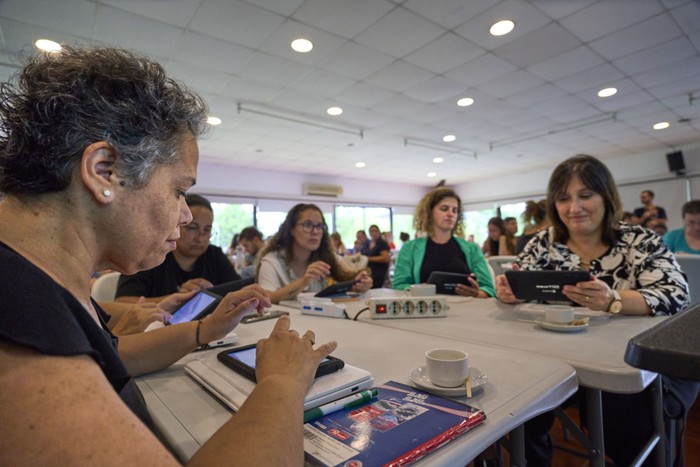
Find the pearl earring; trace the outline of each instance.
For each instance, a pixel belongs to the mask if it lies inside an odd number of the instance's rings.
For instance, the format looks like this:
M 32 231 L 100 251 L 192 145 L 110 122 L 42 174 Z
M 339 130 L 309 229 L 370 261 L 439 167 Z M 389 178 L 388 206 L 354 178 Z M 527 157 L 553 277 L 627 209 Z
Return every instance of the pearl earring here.
M 110 190 L 105 188 L 102 192 L 102 194 L 106 197 L 110 197 L 112 193 L 111 192 Z

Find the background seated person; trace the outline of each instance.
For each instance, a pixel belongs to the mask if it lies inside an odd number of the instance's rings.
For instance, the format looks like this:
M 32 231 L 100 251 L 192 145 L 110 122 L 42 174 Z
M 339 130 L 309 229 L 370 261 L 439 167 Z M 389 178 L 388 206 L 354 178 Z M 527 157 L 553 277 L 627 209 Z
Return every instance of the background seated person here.
M 547 208 L 552 227 L 538 233 L 517 257 L 514 267 L 524 270 L 590 270 L 593 280 L 565 286 L 562 291 L 571 301 L 592 310 L 616 312 L 628 315 L 675 314 L 688 304 L 688 286 L 673 255 L 656 234 L 642 227 L 619 222 L 621 203 L 613 177 L 605 165 L 592 156 L 579 155 L 564 161 L 556 167 L 549 181 L 547 195 Z M 619 395 L 603 392 L 604 428 L 606 453 L 619 465 L 629 465 L 651 434 L 651 418 L 647 393 Z M 549 412 L 526 423 L 526 456 L 532 465 L 549 465 L 551 461 L 551 444 L 546 435 L 553 418 Z M 508 304 L 517 301 L 504 275 L 499 275 L 496 280 L 497 297 Z M 680 388 L 688 383 L 664 379 L 664 384 Z M 697 391 L 691 384 L 687 408 L 691 405 Z
M 488 222 L 488 236 L 482 247 L 482 252 L 486 257 L 495 256 L 513 255 L 515 250 L 515 239 L 512 233 L 507 229 L 503 220 L 498 217 L 493 217 Z
M 546 212 L 547 210 L 546 200 L 544 199 L 537 202 L 533 200 L 528 200 L 526 204 L 526 208 L 523 214 L 524 227 L 522 235 L 518 238 L 515 250 L 515 254 L 519 254 L 524 248 L 527 243 L 534 237 L 536 233 L 545 228 L 549 227 L 549 223 Z
M 682 218 L 684 223 L 684 227 L 672 230 L 664 235 L 664 242 L 672 252 L 679 253 L 700 254 L 700 200 L 692 200 L 685 203 L 682 208 Z
M 32 57 L 14 84 L 2 83 L 0 96 L 0 225 L 12 225 L 12 229 L 0 229 L 0 401 L 0 418 L 4 426 L 0 442 L 0 465 L 147 465 L 172 466 L 181 465 L 148 427 L 152 425 L 143 397 L 132 377 L 167 367 L 200 345 L 228 334 L 244 316 L 271 304 L 265 292 L 257 285 L 227 295 L 213 313 L 202 320 L 116 338 L 105 325 L 107 315 L 90 297 L 90 277 L 94 272 L 110 269 L 129 274 L 158 265 L 174 247 L 180 228 L 193 218 L 183 195 L 196 182 L 198 155 L 196 137 L 206 130 L 207 108 L 199 97 L 167 77 L 161 65 L 117 48 L 80 49 L 64 46 L 60 52 Z M 279 318 L 269 338 L 257 342 L 257 385 L 242 407 L 191 458 L 192 465 L 286 465 L 303 463 L 302 403 L 319 362 L 337 347 L 333 342 L 313 348 L 314 334 L 308 330 L 303 338 L 289 328 L 289 318 Z
M 133 275 L 122 275 L 119 280 L 116 296 L 118 302 L 136 302 L 142 295 L 149 301 L 159 301 L 172 293 L 194 291 L 211 287 L 220 284 L 240 279 L 234 268 L 220 248 L 209 243 L 212 231 L 213 211 L 210 202 L 202 196 L 188 193 L 185 200 L 192 213 L 192 221 L 186 225 L 181 227 L 175 250 L 169 253 L 163 262 L 155 268 L 139 272 Z
M 261 254 L 262 258 L 257 269 L 257 281 L 259 285 L 270 292 L 272 303 L 276 304 L 283 300 L 294 300 L 300 292 L 319 292 L 332 283 L 356 279 L 360 281 L 351 289 L 362 294 L 372 286 L 372 280 L 365 271 L 354 273 L 344 268 L 332 250 L 330 239 L 322 212 L 315 204 L 297 204 L 288 213 L 278 231 L 270 240 Z
M 369 250 L 370 241 L 366 234 L 364 230 L 358 230 L 356 233 L 356 240 L 354 244 L 353 250 L 353 254 L 362 254 L 366 255 L 368 248 Z
M 631 223 L 647 227 L 653 221 L 661 221 L 665 223 L 667 220 L 666 212 L 664 208 L 654 204 L 654 199 L 655 195 L 653 191 L 649 190 L 645 190 L 640 193 L 640 201 L 643 206 L 635 209 L 632 214 Z
M 388 271 L 390 259 L 390 248 L 388 244 L 382 236 L 380 230 L 376 224 L 369 227 L 370 239 L 371 237 L 370 245 L 365 254 L 368 258 L 368 266 L 371 272 L 372 279 L 373 283 L 372 288 L 382 288 Z
M 338 256 L 343 257 L 347 255 L 348 251 L 343 242 L 341 236 L 338 232 L 334 232 L 330 234 L 331 241 L 333 250 Z
M 245 249 L 245 264 L 241 271 L 240 275 L 243 279 L 255 277 L 255 265 L 258 253 L 265 247 L 265 243 L 263 239 L 263 234 L 254 226 L 244 228 L 240 233 L 239 240 L 240 245 Z
M 425 283 L 433 271 L 459 273 L 468 276 L 469 285 L 457 284 L 455 291 L 458 295 L 485 298 L 494 295 L 493 281 L 485 259 L 477 245 L 460 238 L 463 233 L 463 217 L 461 199 L 452 189 L 445 187 L 438 187 L 424 196 L 416 208 L 414 219 L 414 226 L 417 232 L 424 232 L 427 236 L 408 241 L 402 247 L 395 265 L 392 287 L 399 290 L 403 290 L 414 284 Z

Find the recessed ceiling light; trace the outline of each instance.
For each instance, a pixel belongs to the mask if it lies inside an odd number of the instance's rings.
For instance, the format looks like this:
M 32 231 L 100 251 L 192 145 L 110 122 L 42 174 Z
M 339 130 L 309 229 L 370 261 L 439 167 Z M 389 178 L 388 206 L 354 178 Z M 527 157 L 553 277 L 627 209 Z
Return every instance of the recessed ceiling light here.
M 209 125 L 216 126 L 221 124 L 222 122 L 223 121 L 219 118 L 214 116 L 208 116 L 207 118 L 207 122 Z
M 457 101 L 457 105 L 462 107 L 466 107 L 471 105 L 474 103 L 474 99 L 467 97 L 463 98 L 462 98 Z
M 433 178 L 437 176 L 437 173 L 435 172 L 428 172 L 427 175 L 428 177 Z
M 327 109 L 327 113 L 330 115 L 335 116 L 341 115 L 343 113 L 343 109 L 339 107 L 333 106 L 335 107 L 330 107 Z
M 490 29 L 490 33 L 494 36 L 501 36 L 510 33 L 514 28 L 514 22 L 510 20 L 502 20 L 493 24 Z
M 35 41 L 34 45 L 40 50 L 47 52 L 59 52 L 62 50 L 62 46 L 58 43 L 51 40 L 45 39 L 40 39 Z
M 441 163 L 445 160 L 441 157 L 435 157 L 432 161 L 437 164 L 440 163 Z
M 598 92 L 598 96 L 602 98 L 607 97 L 613 96 L 617 93 L 617 89 L 613 87 L 609 87 L 611 88 L 606 88 L 601 90 Z
M 355 162 L 355 167 L 358 168 L 362 168 L 366 167 L 366 163 L 361 161 L 356 163 Z
M 660 122 L 655 124 L 654 123 L 653 128 L 656 130 L 660 130 L 668 128 L 670 125 L 670 123 L 668 122 Z
M 313 43 L 307 39 L 299 38 L 291 42 L 291 46 L 294 51 L 301 53 L 307 53 L 313 49 Z
M 456 140 L 456 136 L 454 135 L 446 135 L 442 138 L 444 142 L 452 142 Z

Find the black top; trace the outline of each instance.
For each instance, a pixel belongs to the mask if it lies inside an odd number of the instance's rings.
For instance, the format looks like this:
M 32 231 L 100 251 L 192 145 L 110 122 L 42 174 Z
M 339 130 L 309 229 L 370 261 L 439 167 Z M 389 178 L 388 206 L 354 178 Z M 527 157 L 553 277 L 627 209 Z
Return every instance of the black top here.
M 452 236 L 447 243 L 443 244 L 436 243 L 429 238 L 427 240 L 426 250 L 420 272 L 420 282 L 425 283 L 433 271 L 458 273 L 467 275 L 471 273 L 464 253 L 455 239 Z
M 382 263 L 368 262 L 368 266 L 372 274 L 373 283 L 372 288 L 382 288 L 389 266 L 389 263 Z M 390 247 L 386 241 L 380 237 L 376 242 L 374 248 L 368 248 L 363 254 L 370 256 L 376 256 L 380 255 L 381 251 L 390 251 Z
M 188 280 L 196 278 L 203 278 L 215 285 L 240 279 L 233 266 L 219 247 L 210 244 L 208 248 L 195 262 L 192 271 L 186 271 L 180 268 L 175 259 L 172 252 L 167 255 L 163 263 L 153 269 L 139 272 L 130 276 L 120 275 L 116 297 L 129 296 L 160 297 L 177 292 L 180 285 Z
M 537 232 L 535 232 L 531 234 L 523 234 L 519 237 L 518 238 L 514 253 L 517 255 L 522 251 L 530 240 L 535 237 L 535 236 Z
M 646 226 L 650 220 L 655 219 L 667 219 L 666 211 L 663 207 L 657 206 L 654 208 L 658 211 L 655 217 L 649 218 L 644 222 L 643 226 Z M 646 207 L 638 207 L 633 212 L 633 216 L 641 219 L 646 211 Z
M 118 338 L 110 333 L 105 323 L 110 318 L 96 303 L 92 302 L 102 322 L 101 328 L 76 298 L 45 273 L 0 241 L 0 337 L 15 344 L 30 347 L 44 354 L 59 356 L 88 355 L 99 365 L 106 378 L 128 407 L 151 428 L 153 426 L 141 394 L 117 353 Z

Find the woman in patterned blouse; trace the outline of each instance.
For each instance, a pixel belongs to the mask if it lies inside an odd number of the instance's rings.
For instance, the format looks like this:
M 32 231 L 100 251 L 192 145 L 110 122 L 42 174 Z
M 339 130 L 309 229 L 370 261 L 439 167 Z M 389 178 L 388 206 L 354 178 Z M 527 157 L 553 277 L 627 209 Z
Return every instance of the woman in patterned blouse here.
M 515 265 L 522 270 L 585 270 L 591 272 L 593 280 L 563 287 L 563 293 L 573 302 L 593 310 L 619 312 L 632 315 L 675 314 L 688 304 L 688 289 L 686 281 L 673 255 L 663 243 L 660 237 L 648 229 L 620 222 L 621 204 L 615 183 L 607 167 L 596 158 L 586 155 L 579 155 L 568 159 L 555 168 L 548 185 L 547 208 L 552 227 L 538 233 L 518 256 Z M 502 302 L 511 303 L 516 301 L 504 275 L 496 279 L 496 295 Z

